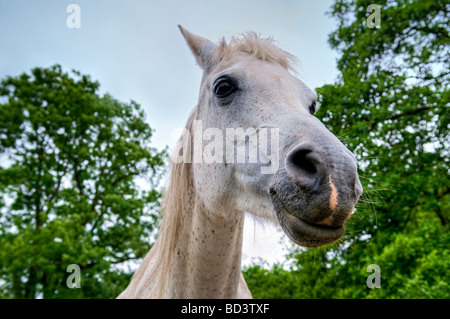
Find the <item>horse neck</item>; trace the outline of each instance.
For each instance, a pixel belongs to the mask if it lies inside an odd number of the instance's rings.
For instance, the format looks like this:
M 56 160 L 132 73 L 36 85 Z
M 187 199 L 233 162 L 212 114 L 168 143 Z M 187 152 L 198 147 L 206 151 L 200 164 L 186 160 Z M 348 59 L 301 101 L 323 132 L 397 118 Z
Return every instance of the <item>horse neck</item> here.
M 156 243 L 147 255 L 140 267 L 136 272 L 129 286 L 119 298 L 232 298 L 237 297 L 240 276 L 240 268 L 244 214 L 224 207 L 213 212 L 206 210 L 199 199 L 193 187 L 190 164 L 177 164 L 172 168 L 170 185 L 165 192 L 163 203 L 163 218 Z
M 195 195 L 191 207 L 185 207 L 181 224 L 178 230 L 177 238 L 172 252 L 168 282 L 168 291 L 172 293 L 171 297 L 182 298 L 236 298 L 239 282 L 242 245 L 242 238 L 244 217 L 242 213 L 230 211 L 207 211 Z

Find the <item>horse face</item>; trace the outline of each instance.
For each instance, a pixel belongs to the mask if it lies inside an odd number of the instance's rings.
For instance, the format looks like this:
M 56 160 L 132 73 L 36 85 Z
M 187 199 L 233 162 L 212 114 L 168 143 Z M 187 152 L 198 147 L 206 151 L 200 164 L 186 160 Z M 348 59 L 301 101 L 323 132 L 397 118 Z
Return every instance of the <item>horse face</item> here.
M 191 34 L 181 29 L 204 72 L 200 92 L 199 103 L 195 111 L 194 151 L 197 155 L 197 161 L 193 161 L 194 184 L 203 203 L 207 209 L 234 212 L 245 212 L 274 221 L 278 221 L 289 238 L 300 246 L 313 247 L 333 242 L 343 235 L 345 222 L 350 216 L 362 190 L 357 173 L 356 161 L 352 153 L 313 115 L 317 96 L 289 71 L 281 58 L 277 61 L 276 54 L 288 54 L 281 50 L 272 52 L 272 59 L 263 57 L 246 49 L 243 43 L 234 52 L 228 47 L 214 45 L 209 41 Z M 260 44 L 260 51 L 275 49 L 265 42 Z M 254 37 L 252 46 L 259 45 Z

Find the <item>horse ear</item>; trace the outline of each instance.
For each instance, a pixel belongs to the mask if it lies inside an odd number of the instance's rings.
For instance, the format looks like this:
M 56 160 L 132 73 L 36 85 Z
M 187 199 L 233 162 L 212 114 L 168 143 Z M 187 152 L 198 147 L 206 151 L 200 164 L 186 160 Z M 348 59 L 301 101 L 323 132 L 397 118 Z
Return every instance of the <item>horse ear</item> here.
M 203 70 L 207 70 L 211 68 L 214 64 L 214 52 L 217 46 L 217 45 L 209 40 L 191 33 L 185 29 L 180 25 L 178 26 L 187 43 L 195 57 L 198 63 Z

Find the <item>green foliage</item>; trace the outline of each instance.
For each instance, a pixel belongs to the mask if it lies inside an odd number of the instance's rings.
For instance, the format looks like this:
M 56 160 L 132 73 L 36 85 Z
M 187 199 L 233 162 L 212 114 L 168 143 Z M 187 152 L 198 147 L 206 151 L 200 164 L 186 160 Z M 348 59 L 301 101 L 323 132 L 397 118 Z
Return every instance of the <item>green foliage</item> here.
M 255 297 L 298 298 L 450 298 L 449 252 L 450 240 L 448 225 L 450 206 L 449 152 L 449 132 L 450 114 L 449 110 L 450 48 L 450 4 L 446 1 L 379 1 L 381 23 L 379 28 L 368 28 L 366 21 L 370 13 L 365 10 L 373 1 L 349 0 L 337 0 L 329 13 L 338 20 L 338 29 L 329 36 L 329 44 L 341 54 L 338 64 L 340 75 L 334 84 L 317 89 L 321 106 L 317 115 L 331 131 L 341 139 L 356 155 L 360 168 L 360 177 L 365 191 L 349 223 L 343 242 L 316 251 L 293 249 L 290 257 L 293 262 L 287 271 L 277 266 L 270 271 L 255 267 L 247 269 L 245 273 Z M 381 270 L 381 288 L 367 288 L 366 279 L 370 274 L 365 271 L 370 264 L 378 264 Z M 281 290 L 276 287 L 284 280 L 288 281 Z
M 165 151 L 158 152 L 150 146 L 151 128 L 145 121 L 143 112 L 137 102 L 121 103 L 108 95 L 98 96 L 99 84 L 75 71 L 71 74 L 64 73 L 59 65 L 48 68 L 35 68 L 28 74 L 3 79 L 0 83 L 0 152 L 2 161 L 0 167 L 0 297 L 33 298 L 40 296 L 46 298 L 114 298 L 124 289 L 131 275 L 117 265 L 140 258 L 149 250 L 151 234 L 156 220 L 160 194 L 155 189 L 143 190 L 136 186 L 135 177 L 143 177 L 150 186 L 155 186 L 165 157 Z M 81 289 L 69 289 L 66 284 L 67 268 L 71 263 L 81 266 Z

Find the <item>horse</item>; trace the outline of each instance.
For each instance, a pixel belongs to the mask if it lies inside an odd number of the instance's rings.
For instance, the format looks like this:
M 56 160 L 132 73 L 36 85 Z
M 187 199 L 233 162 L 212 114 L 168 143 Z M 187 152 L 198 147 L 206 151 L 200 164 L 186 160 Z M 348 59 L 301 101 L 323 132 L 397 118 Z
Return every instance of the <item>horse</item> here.
M 250 215 L 279 225 L 290 240 L 301 247 L 315 247 L 331 243 L 344 235 L 346 221 L 351 215 L 363 190 L 358 176 L 355 156 L 314 115 L 317 97 L 298 77 L 295 67 L 297 60 L 294 56 L 278 47 L 270 37 L 266 38 L 252 32 L 233 37 L 228 42 L 224 39 L 215 43 L 178 26 L 203 73 L 197 105 L 192 110 L 182 135 L 173 151 L 168 185 L 163 192 L 161 223 L 156 241 L 133 276 L 128 286 L 117 298 L 253 298 L 240 270 L 241 262 L 244 214 Z

